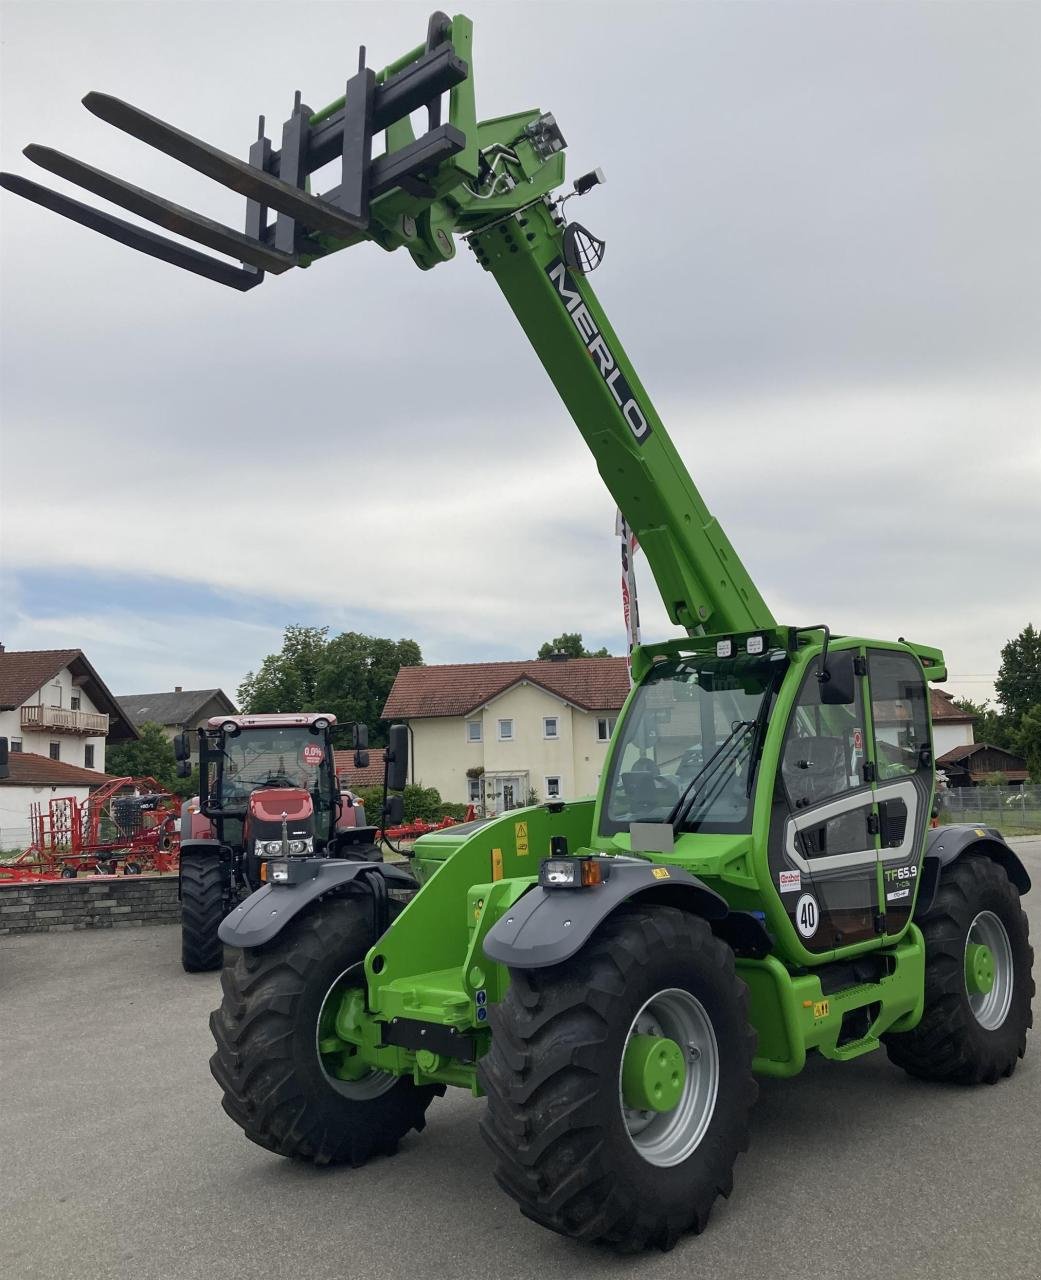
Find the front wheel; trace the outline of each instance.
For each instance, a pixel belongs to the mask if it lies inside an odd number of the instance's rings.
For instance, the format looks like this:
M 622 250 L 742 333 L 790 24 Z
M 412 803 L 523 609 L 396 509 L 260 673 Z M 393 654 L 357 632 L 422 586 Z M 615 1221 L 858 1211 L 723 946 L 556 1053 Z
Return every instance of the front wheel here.
M 223 962 L 223 947 L 218 935 L 219 927 L 228 909 L 228 874 L 221 860 L 210 853 L 182 852 L 180 860 L 181 940 L 182 966 L 186 972 L 203 972 L 219 969 Z
M 934 903 L 921 923 L 925 944 L 925 1009 L 920 1023 L 910 1031 L 884 1037 L 889 1059 L 915 1077 L 967 1085 L 990 1084 L 1010 1075 L 1025 1052 L 1027 1030 L 1032 1026 L 1031 1002 L 1035 990 L 1031 972 L 1033 955 L 1028 936 L 1028 923 L 1018 893 L 1003 869 L 986 855 L 968 854 L 942 870 Z
M 703 1229 L 717 1196 L 731 1193 L 735 1159 L 748 1145 L 750 1111 L 758 1092 L 751 1070 L 756 1037 L 747 1020 L 747 989 L 735 973 L 733 954 L 703 920 L 671 907 L 625 907 L 607 920 L 574 958 L 550 969 L 511 971 L 511 984 L 503 1001 L 491 1009 L 492 1045 L 478 1071 L 489 1102 L 481 1128 L 497 1159 L 496 1179 L 529 1218 L 561 1234 L 630 1251 L 646 1247 L 671 1248 L 683 1231 Z
M 354 1001 L 364 1006 L 363 959 L 374 941 L 371 900 L 361 894 L 322 902 L 298 916 L 266 947 L 236 951 L 222 972 L 223 1002 L 209 1022 L 217 1046 L 209 1066 L 224 1093 L 223 1108 L 253 1142 L 275 1153 L 320 1165 L 346 1162 L 356 1166 L 375 1154 L 393 1154 L 404 1135 L 424 1129 L 426 1108 L 444 1085 L 417 1086 L 412 1079 L 370 1069 L 357 1060 L 351 1044 L 336 1035 L 337 1016 Z M 390 903 L 392 919 L 402 907 Z

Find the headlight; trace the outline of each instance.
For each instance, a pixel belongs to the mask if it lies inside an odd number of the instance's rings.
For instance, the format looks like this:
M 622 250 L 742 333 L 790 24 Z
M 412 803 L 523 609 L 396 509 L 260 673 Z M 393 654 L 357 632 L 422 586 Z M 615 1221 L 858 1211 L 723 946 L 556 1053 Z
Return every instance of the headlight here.
M 564 857 L 544 859 L 540 865 L 539 882 L 542 887 L 548 889 L 566 889 L 591 887 L 602 884 L 609 877 L 610 867 L 604 860 L 591 857 Z
M 275 840 L 261 841 L 257 840 L 257 853 L 270 856 L 274 856 L 282 853 L 282 844 L 281 840 Z
M 305 839 L 291 839 L 288 843 L 288 853 L 293 856 L 299 856 L 311 853 L 313 850 L 313 837 L 308 837 Z

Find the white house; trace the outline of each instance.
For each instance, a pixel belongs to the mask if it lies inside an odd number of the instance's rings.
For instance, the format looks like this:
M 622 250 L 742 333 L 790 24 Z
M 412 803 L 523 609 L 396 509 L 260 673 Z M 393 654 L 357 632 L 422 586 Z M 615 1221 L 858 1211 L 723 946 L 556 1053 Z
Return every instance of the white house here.
M 46 815 L 51 801 L 71 797 L 80 807 L 92 790 L 109 780 L 107 774 L 26 751 L 20 751 L 9 756 L 9 776 L 0 780 L 0 851 L 24 850 L 30 844 L 32 807 L 38 804 L 42 814 Z
M 930 705 L 933 729 L 933 747 L 934 757 L 938 759 L 957 747 L 968 746 L 974 744 L 974 724 L 972 716 L 954 705 L 953 695 L 943 690 L 930 688 Z
M 571 799 L 595 793 L 616 717 L 630 689 L 625 658 L 555 658 L 532 661 L 401 667 L 383 711 L 383 718 L 408 724 L 411 735 L 411 780 L 437 789 L 445 801 L 479 804 L 489 815 L 526 804 L 533 793 L 541 801 L 558 797 Z
M 0 644 L 0 735 L 8 738 L 10 754 L 29 753 L 101 773 L 105 772 L 105 740 L 116 742 L 136 739 L 139 735 L 91 664 L 79 649 L 47 650 L 9 652 Z

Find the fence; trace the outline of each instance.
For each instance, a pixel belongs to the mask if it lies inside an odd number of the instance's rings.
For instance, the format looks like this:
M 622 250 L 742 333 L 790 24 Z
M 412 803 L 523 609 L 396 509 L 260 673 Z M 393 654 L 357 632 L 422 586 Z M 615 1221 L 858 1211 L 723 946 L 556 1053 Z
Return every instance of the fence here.
M 953 788 L 938 794 L 941 823 L 976 823 L 997 828 L 1007 835 L 1041 834 L 1041 786 L 1004 787 L 982 786 Z

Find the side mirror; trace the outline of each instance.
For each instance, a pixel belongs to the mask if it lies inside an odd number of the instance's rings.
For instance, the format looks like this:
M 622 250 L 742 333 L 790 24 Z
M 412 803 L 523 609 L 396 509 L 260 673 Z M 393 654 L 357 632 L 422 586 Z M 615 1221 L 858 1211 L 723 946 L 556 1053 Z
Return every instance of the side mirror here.
M 356 769 L 361 769 L 367 767 L 370 762 L 370 758 L 368 750 L 364 749 L 355 749 L 353 757 L 353 764 Z
M 854 704 L 856 697 L 856 676 L 854 668 L 854 652 L 850 650 L 828 653 L 823 676 L 820 680 L 820 697 L 822 705 L 846 706 Z
M 9 743 L 7 737 L 0 737 L 0 779 L 6 779 L 9 775 Z
M 367 725 L 361 723 L 357 723 L 353 726 L 352 735 L 352 745 L 356 752 L 365 750 L 368 746 L 368 729 Z
M 180 778 L 187 778 L 191 776 L 192 768 L 190 760 L 186 759 L 178 759 L 176 767 L 176 775 Z
M 173 743 L 175 759 L 179 762 L 189 761 L 191 754 L 190 734 L 186 730 L 174 736 Z M 187 776 L 187 774 L 178 774 L 178 776 Z
M 403 790 L 407 783 L 408 773 L 408 727 L 403 724 L 391 725 L 388 736 L 388 746 L 385 753 L 386 769 L 386 786 L 388 790 L 397 791 Z
M 393 795 L 388 797 L 385 803 L 383 813 L 383 827 L 389 827 L 401 825 L 404 815 L 404 801 L 402 795 Z

